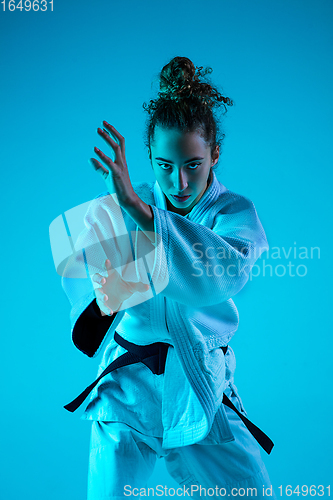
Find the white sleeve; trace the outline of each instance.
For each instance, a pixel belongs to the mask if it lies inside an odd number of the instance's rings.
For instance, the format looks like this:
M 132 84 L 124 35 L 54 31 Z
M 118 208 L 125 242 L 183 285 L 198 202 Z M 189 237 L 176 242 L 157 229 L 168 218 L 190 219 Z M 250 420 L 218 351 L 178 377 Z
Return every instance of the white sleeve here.
M 212 228 L 194 222 L 180 215 L 153 206 L 155 231 L 161 236 L 166 258 L 157 260 L 160 265 L 155 266 L 153 280 L 160 280 L 168 275 L 168 284 L 161 293 L 169 298 L 194 307 L 202 307 L 216 304 L 229 299 L 240 291 L 247 281 L 252 266 L 263 251 L 268 249 L 267 239 L 252 201 L 247 198 L 228 191 L 209 209 L 215 209 L 216 213 Z
M 116 269 L 123 278 L 129 281 L 137 281 L 143 277 L 137 273 L 138 266 L 133 257 L 133 252 L 136 226 L 114 200 L 112 196 L 108 194 L 107 196 L 95 198 L 90 204 L 84 218 L 84 228 L 80 233 L 76 241 L 73 253 L 68 259 L 63 271 L 61 283 L 71 305 L 70 319 L 72 334 L 77 319 L 93 300 L 96 296 L 95 289 L 98 285 L 92 282 L 92 274 L 99 273 L 106 276 L 106 271 L 104 265 L 106 259 L 110 259 L 112 268 Z M 148 299 L 153 296 L 151 290 L 144 294 L 137 293 L 124 302 L 111 326 L 115 329 L 123 315 L 125 309 Z M 148 277 L 144 280 L 148 283 Z

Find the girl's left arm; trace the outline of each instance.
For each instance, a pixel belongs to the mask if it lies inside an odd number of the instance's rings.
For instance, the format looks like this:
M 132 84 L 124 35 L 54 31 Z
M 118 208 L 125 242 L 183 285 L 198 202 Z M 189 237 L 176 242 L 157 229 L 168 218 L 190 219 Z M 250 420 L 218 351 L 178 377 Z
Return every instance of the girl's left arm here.
M 216 214 L 211 228 L 187 219 L 175 213 L 163 210 L 153 206 L 155 229 L 162 241 L 162 245 L 156 247 L 156 261 L 161 265 L 156 265 L 153 276 L 153 280 L 157 281 L 168 278 L 168 284 L 161 293 L 169 298 L 194 307 L 201 307 L 213 305 L 227 300 L 239 292 L 248 280 L 252 267 L 263 251 L 268 250 L 268 243 L 263 229 L 252 201 L 242 196 L 226 191 L 210 209 L 214 209 Z M 162 247 L 165 254 L 165 259 L 159 258 L 158 253 Z

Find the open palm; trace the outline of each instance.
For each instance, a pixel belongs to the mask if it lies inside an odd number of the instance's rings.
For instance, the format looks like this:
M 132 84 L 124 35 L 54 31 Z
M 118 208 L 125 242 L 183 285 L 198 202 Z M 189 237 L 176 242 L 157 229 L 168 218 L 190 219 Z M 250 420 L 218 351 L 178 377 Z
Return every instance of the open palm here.
M 125 281 L 116 269 L 111 268 L 111 263 L 109 259 L 106 259 L 105 266 L 108 274 L 107 278 L 96 272 L 92 277 L 93 281 L 101 285 L 100 287 L 95 289 L 96 301 L 101 311 L 102 315 L 110 315 L 119 310 L 123 302 L 132 296 L 136 292 L 142 293 L 147 291 L 149 289 L 149 285 L 141 282 L 135 282 Z

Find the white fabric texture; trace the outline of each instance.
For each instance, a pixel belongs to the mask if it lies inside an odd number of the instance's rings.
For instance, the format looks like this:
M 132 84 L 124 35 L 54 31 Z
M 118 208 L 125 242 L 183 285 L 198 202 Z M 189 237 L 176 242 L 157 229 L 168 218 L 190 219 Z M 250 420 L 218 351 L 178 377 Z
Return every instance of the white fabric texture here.
M 268 491 L 272 486 L 265 466 L 261 458 L 258 444 L 232 409 L 226 408 L 227 414 L 235 440 L 224 444 L 205 446 L 201 443 L 167 450 L 162 447 L 162 438 L 146 435 L 127 425 L 119 422 L 94 421 L 92 424 L 90 446 L 87 500 L 97 500 L 123 499 L 132 492 L 132 496 L 142 494 L 148 496 L 148 489 L 152 486 L 149 480 L 154 468 L 157 458 L 164 458 L 167 470 L 176 482 L 187 491 L 180 487 L 179 496 L 195 498 L 208 497 L 212 498 L 234 496 L 262 498 L 267 497 Z M 241 408 L 235 395 L 230 395 L 231 400 L 241 412 Z M 161 490 L 149 490 L 149 496 L 156 496 L 156 491 L 161 497 Z M 273 488 L 269 498 L 276 498 Z M 172 490 L 164 496 L 174 496 Z M 162 487 L 166 484 L 161 482 Z
M 146 426 L 145 431 L 163 433 L 163 445 L 164 449 L 190 445 L 206 439 L 211 445 L 235 440 L 222 401 L 224 391 L 231 390 L 238 395 L 233 377 L 235 366 L 234 354 L 230 346 L 226 358 L 219 346 L 227 345 L 238 327 L 238 313 L 232 298 L 246 283 L 252 266 L 263 251 L 268 249 L 266 237 L 252 201 L 225 188 L 212 172 L 211 184 L 197 204 L 186 217 L 166 210 L 165 198 L 157 182 L 135 184 L 134 188 L 138 195 L 153 208 L 156 239 L 153 265 L 149 267 L 156 294 L 152 288 L 140 298 L 136 297 L 123 304 L 95 356 L 106 346 L 98 374 L 122 351 L 114 344 L 113 335 L 115 330 L 128 340 L 140 344 L 162 341 L 171 343 L 173 347 L 169 349 L 163 381 L 158 383 L 162 396 L 162 422 L 154 422 L 150 429 Z M 139 254 L 144 246 L 137 247 L 137 241 L 144 241 L 144 236 L 132 220 L 117 204 L 114 195 L 105 192 L 92 201 L 85 216 L 85 230 L 81 233 L 75 246 L 78 251 L 67 264 L 62 281 L 62 285 L 71 303 L 71 329 L 72 333 L 76 321 L 95 296 L 90 276 L 96 271 L 103 272 L 103 263 L 107 257 L 126 276 L 126 272 L 135 270 L 137 279 L 149 283 L 147 273 Z M 133 425 L 133 415 L 126 421 L 126 415 L 116 416 L 121 404 L 126 408 L 125 399 L 130 400 L 139 413 L 144 410 L 138 389 L 130 383 L 131 375 L 123 385 L 118 386 L 119 401 L 113 395 L 116 378 L 122 384 L 119 370 L 119 377 L 114 372 L 104 377 L 93 390 L 83 418 L 108 421 L 117 420 Z M 147 381 L 147 393 L 151 393 L 150 400 L 154 400 L 153 389 L 158 379 L 145 367 L 126 367 Z M 116 237 L 128 239 L 129 244 L 116 244 Z M 146 411 L 143 420 L 151 418 Z

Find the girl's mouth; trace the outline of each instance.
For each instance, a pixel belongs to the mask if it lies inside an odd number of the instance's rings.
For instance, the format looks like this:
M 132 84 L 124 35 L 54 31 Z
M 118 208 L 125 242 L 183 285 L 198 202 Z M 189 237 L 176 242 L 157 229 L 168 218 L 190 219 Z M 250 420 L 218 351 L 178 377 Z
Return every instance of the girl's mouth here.
M 174 199 L 178 202 L 184 202 L 191 196 L 189 195 L 185 196 L 181 196 L 171 195 L 173 198 Z

